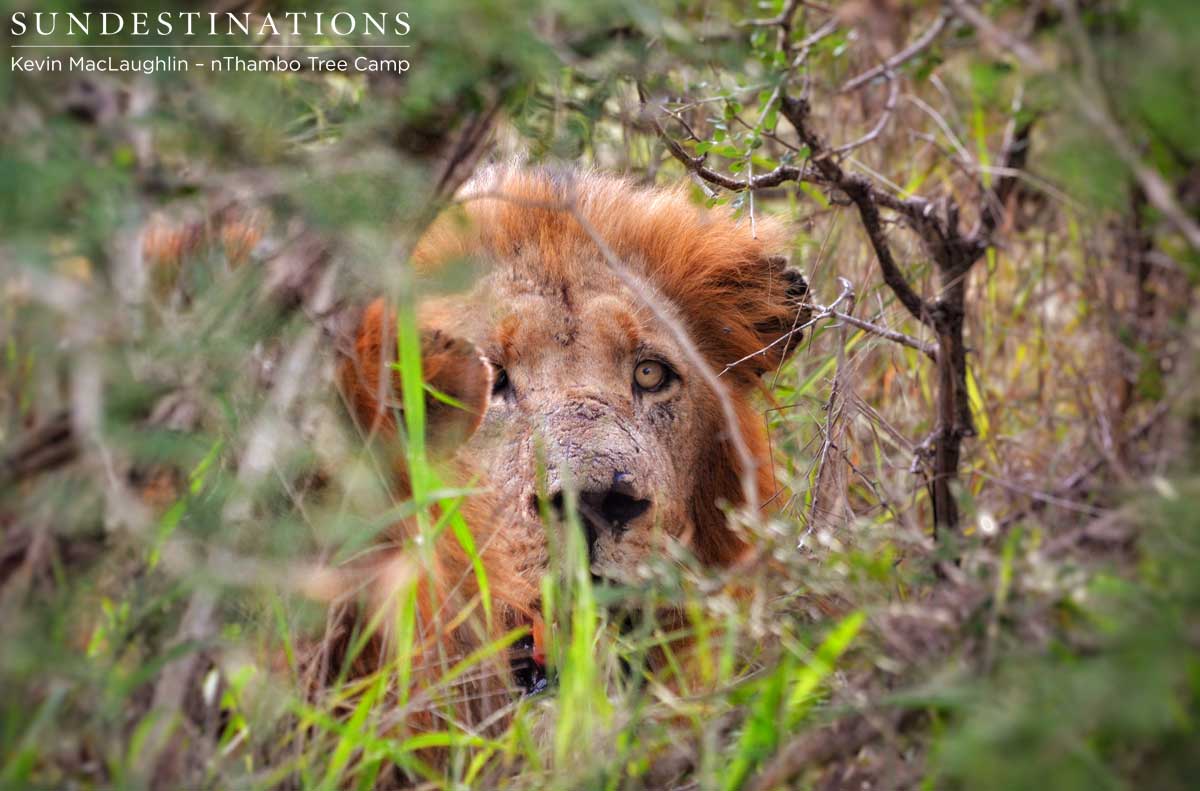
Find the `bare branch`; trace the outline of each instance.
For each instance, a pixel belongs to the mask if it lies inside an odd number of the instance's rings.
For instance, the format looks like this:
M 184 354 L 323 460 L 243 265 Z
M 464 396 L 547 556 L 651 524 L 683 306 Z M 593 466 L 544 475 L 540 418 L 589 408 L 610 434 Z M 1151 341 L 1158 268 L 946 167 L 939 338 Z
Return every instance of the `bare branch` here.
M 884 327 L 878 325 L 839 311 L 831 310 L 827 315 L 838 320 L 870 333 L 918 351 L 933 360 L 937 359 L 937 346 L 920 340 L 904 333 Z
M 893 71 L 925 50 L 935 41 L 944 28 L 949 18 L 949 10 L 943 10 L 928 29 L 927 29 L 907 47 L 889 58 L 882 63 L 862 73 L 843 84 L 839 91 L 843 93 L 854 91 L 876 78 L 886 73 Z
M 739 26 L 752 27 L 769 27 L 778 26 L 782 27 L 786 30 L 790 29 L 791 24 L 791 20 L 800 4 L 800 0 L 788 0 L 787 4 L 777 16 L 763 19 L 752 19 L 741 22 Z
M 828 306 L 813 304 L 806 306 L 815 313 L 807 322 L 796 326 L 769 344 L 727 365 L 718 376 L 722 376 L 738 366 L 767 352 L 778 344 L 787 342 L 790 337 L 814 325 L 824 319 L 835 319 L 872 334 L 916 350 L 934 360 L 937 360 L 937 346 L 920 340 L 904 333 L 875 324 L 836 309 L 840 303 L 853 296 L 853 292 L 848 283 L 842 277 L 838 279 L 843 282 L 844 290 L 835 301 Z
M 829 454 L 832 449 L 837 449 L 835 438 L 840 427 L 840 420 L 845 407 L 845 395 L 850 377 L 846 362 L 847 332 L 843 329 L 836 353 L 836 367 L 829 397 L 825 405 L 825 424 L 822 445 L 818 456 L 816 477 L 811 492 L 811 502 L 805 535 L 812 531 L 823 508 L 827 516 L 834 517 L 834 507 L 823 504 L 825 492 L 840 500 L 841 511 L 846 512 L 849 507 L 845 499 L 845 471 L 835 466 L 829 466 Z M 848 304 L 848 313 L 852 313 L 855 306 L 855 295 L 850 281 L 839 276 L 842 292 L 837 301 L 845 300 Z
M 888 71 L 889 94 L 879 120 L 873 128 L 862 137 L 852 142 L 837 147 L 829 151 L 829 155 L 834 155 L 846 153 L 873 141 L 881 134 L 888 124 L 894 112 L 897 103 L 899 83 L 892 72 Z
M 860 176 L 846 174 L 838 163 L 828 155 L 824 143 L 811 128 L 808 122 L 810 108 L 807 100 L 791 98 L 785 94 L 781 96 L 781 111 L 789 121 L 812 153 L 814 165 L 827 180 L 847 195 L 858 209 L 862 223 L 879 263 L 884 280 L 911 315 L 928 326 L 931 322 L 927 305 L 911 286 L 895 261 L 883 229 L 875 191 L 869 182 Z
M 1049 504 L 1063 505 L 1064 501 L 1076 506 L 1074 502 L 1066 499 L 1078 494 L 1081 487 L 1088 479 L 1106 466 L 1112 457 L 1107 454 L 1101 454 L 1065 478 L 1046 493 L 1038 492 L 1025 492 L 1033 501 L 1028 507 L 1020 508 L 1005 517 L 1000 524 L 1000 530 L 1006 529 L 1031 513 L 1041 511 Z M 1145 437 L 1169 413 L 1174 404 L 1170 399 L 1159 403 L 1125 438 L 1125 444 Z
M 782 164 L 765 173 L 742 180 L 730 177 L 706 167 L 707 155 L 693 157 L 673 138 L 667 133 L 655 118 L 650 117 L 650 121 L 657 135 L 664 143 L 671 154 L 690 172 L 709 183 L 734 192 L 763 189 L 778 186 L 784 183 L 805 180 L 808 176 L 804 167 Z
M 0 489 L 13 485 L 28 477 L 56 468 L 71 461 L 77 456 L 78 448 L 72 430 L 69 413 L 63 411 L 55 414 L 23 436 L 18 437 L 0 457 Z
M 791 62 L 792 69 L 800 65 L 806 59 L 811 48 L 837 30 L 839 20 L 835 17 L 829 20 L 802 41 L 795 47 L 788 46 L 788 53 L 799 48 L 799 53 Z
M 1028 65 L 1038 70 L 1044 70 L 1046 66 L 1038 53 L 1018 38 L 994 24 L 987 16 L 964 0 L 947 0 L 958 16 L 985 36 L 1011 52 Z
M 1028 156 L 1031 132 L 1034 119 L 1030 118 L 1015 127 L 1003 153 L 1001 175 L 987 194 L 981 212 L 979 229 L 975 232 L 975 236 L 982 240 L 990 240 L 991 235 L 1001 226 L 1008 200 L 1022 175 Z
M 442 164 L 435 191 L 435 202 L 440 202 L 450 199 L 474 171 L 480 159 L 487 150 L 487 144 L 493 133 L 497 116 L 503 104 L 501 98 L 503 91 L 497 94 L 484 109 L 474 114 L 459 133 L 453 149 Z

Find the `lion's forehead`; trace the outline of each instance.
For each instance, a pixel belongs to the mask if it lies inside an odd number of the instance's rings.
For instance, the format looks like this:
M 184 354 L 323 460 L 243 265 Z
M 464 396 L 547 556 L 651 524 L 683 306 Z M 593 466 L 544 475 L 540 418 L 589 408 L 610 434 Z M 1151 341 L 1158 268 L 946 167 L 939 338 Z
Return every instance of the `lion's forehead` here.
M 606 270 L 588 270 L 581 266 L 581 271 L 595 271 L 595 276 L 569 279 L 537 277 L 527 271 L 501 270 L 478 285 L 464 310 L 472 316 L 471 338 L 488 357 L 499 363 L 532 364 L 541 359 L 555 359 L 565 356 L 566 362 L 588 360 L 593 365 L 601 357 L 618 364 L 633 355 L 648 341 L 659 347 L 674 344 L 659 316 L 675 314 L 675 308 L 649 285 L 636 278 L 630 287 Z
M 674 426 L 656 417 L 657 411 L 678 409 L 675 403 L 643 411 L 635 410 L 632 381 L 635 365 L 649 349 L 685 368 L 670 331 L 644 300 L 654 297 L 637 293 L 616 278 L 549 283 L 543 279 L 500 276 L 474 291 L 475 341 L 483 353 L 495 366 L 503 368 L 515 392 L 512 405 L 488 414 L 474 450 L 506 444 L 513 455 L 497 462 L 503 467 L 526 467 L 516 446 L 532 451 L 528 436 L 539 433 L 549 444 L 545 451 L 561 451 L 564 463 L 582 454 L 607 463 L 610 468 L 667 467 L 668 459 L 657 454 L 655 435 L 672 436 Z

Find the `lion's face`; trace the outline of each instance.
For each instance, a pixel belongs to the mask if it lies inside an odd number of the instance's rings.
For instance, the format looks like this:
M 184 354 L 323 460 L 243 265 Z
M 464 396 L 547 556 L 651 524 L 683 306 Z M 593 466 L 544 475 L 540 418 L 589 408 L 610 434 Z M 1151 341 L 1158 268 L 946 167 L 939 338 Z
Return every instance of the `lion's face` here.
M 417 246 L 413 259 L 423 272 L 465 260 L 479 268 L 479 279 L 469 293 L 425 299 L 418 308 L 424 374 L 430 385 L 466 409 L 427 396 L 429 443 L 452 461 L 461 482 L 483 491 L 462 506 L 486 561 L 529 595 L 506 589 L 503 594 L 521 608 L 532 604 L 564 534 L 564 512 L 575 502 L 595 576 L 622 581 L 636 578 L 672 542 L 691 550 L 702 563 L 729 564 L 745 551 L 745 543 L 727 526 L 723 507 L 743 502 L 742 473 L 728 437 L 736 431 L 758 467 L 752 472 L 760 501 L 774 492 L 769 453 L 761 416 L 749 403 L 763 373 L 776 368 L 796 345 L 805 315 L 803 278 L 771 253 L 783 238 L 776 226 L 760 218 L 756 231 L 724 210 L 704 211 L 681 191 L 642 190 L 616 178 L 499 170 L 478 179 L 459 206 L 438 220 Z M 343 386 L 363 426 L 392 425 L 395 417 L 378 395 L 400 384 L 386 365 L 395 331 L 381 302 L 369 309 L 341 371 Z M 722 377 L 719 396 L 690 361 L 698 357 Z M 727 424 L 721 398 L 733 406 L 737 424 Z M 621 280 L 612 268 L 615 259 L 631 281 Z
M 453 306 L 460 316 L 470 317 L 458 329 L 480 349 L 491 368 L 493 383 L 479 428 L 457 453 L 457 461 L 492 492 L 485 520 L 496 527 L 495 539 L 516 562 L 514 571 L 535 587 L 547 568 L 568 499 L 575 499 L 595 575 L 618 580 L 630 579 L 668 540 L 690 543 L 696 528 L 689 507 L 700 454 L 719 430 L 717 405 L 670 331 L 637 294 L 620 282 L 599 258 L 577 262 L 593 276 L 569 283 L 540 273 L 526 262 L 499 262 L 468 298 Z M 649 283 L 642 283 L 644 297 L 675 311 Z M 548 503 L 552 524 L 544 524 L 541 507 Z

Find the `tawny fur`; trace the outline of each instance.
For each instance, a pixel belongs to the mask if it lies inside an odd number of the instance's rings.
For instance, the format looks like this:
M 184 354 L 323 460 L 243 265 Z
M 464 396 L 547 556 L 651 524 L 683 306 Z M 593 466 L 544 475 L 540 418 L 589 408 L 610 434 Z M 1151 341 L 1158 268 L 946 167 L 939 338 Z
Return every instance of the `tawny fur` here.
M 424 666 L 436 667 L 438 658 L 461 656 L 498 633 L 536 617 L 539 576 L 549 572 L 546 529 L 528 507 L 535 484 L 535 454 L 549 453 L 551 485 L 604 486 L 607 477 L 626 477 L 652 507 L 621 534 L 596 540 L 595 567 L 606 576 L 632 575 L 666 540 L 682 543 L 704 564 L 726 566 L 746 553 L 744 541 L 728 527 L 723 507 L 743 502 L 739 470 L 717 398 L 680 356 L 678 343 L 641 301 L 647 297 L 682 324 L 695 347 L 721 379 L 738 417 L 737 431 L 756 462 L 758 497 L 765 502 L 773 493 L 772 465 L 763 420 L 750 401 L 765 373 L 778 367 L 799 342 L 798 328 L 806 318 L 804 279 L 783 265 L 785 230 L 765 217 L 752 226 L 726 208 L 704 209 L 690 200 L 687 188 L 649 189 L 597 173 L 499 168 L 483 172 L 430 228 L 412 255 L 418 270 L 429 275 L 460 260 L 478 267 L 482 284 L 468 294 L 428 299 L 418 307 L 426 381 L 469 407 L 463 412 L 428 399 L 430 444 L 444 457 L 451 476 L 477 481 L 486 491 L 462 507 L 486 564 L 499 617 L 486 629 L 470 564 L 455 539 L 446 536 L 433 551 L 427 568 L 414 567 L 412 524 L 397 524 L 377 560 L 375 591 L 339 627 L 344 633 L 381 612 L 386 626 L 396 577 L 417 573 Z M 340 384 L 359 426 L 386 445 L 393 438 L 400 377 L 391 370 L 396 323 L 381 301 L 365 310 L 353 353 L 339 363 Z M 648 348 L 682 372 L 668 392 L 631 392 L 628 374 Z M 476 722 L 507 699 L 494 694 L 508 683 L 499 667 L 464 697 L 477 702 L 457 715 Z M 577 212 L 640 282 L 639 294 L 620 283 Z M 357 663 L 360 672 L 387 661 L 386 628 Z M 409 495 L 406 471 L 395 463 L 396 496 Z M 495 396 L 492 387 L 503 368 L 513 390 Z

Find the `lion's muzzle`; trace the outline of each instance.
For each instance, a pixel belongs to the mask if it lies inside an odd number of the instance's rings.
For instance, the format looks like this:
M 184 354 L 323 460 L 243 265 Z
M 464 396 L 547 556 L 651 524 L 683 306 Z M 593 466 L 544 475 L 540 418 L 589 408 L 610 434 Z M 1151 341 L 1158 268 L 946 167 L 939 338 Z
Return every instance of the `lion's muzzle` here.
M 577 505 L 578 515 L 583 528 L 591 563 L 596 561 L 596 546 L 601 539 L 607 538 L 618 541 L 632 522 L 650 510 L 651 500 L 637 496 L 631 482 L 633 476 L 622 472 L 614 472 L 612 484 L 607 488 L 586 490 L 578 492 Z M 550 495 L 550 504 L 561 521 L 565 521 L 567 506 L 563 491 L 559 490 Z

